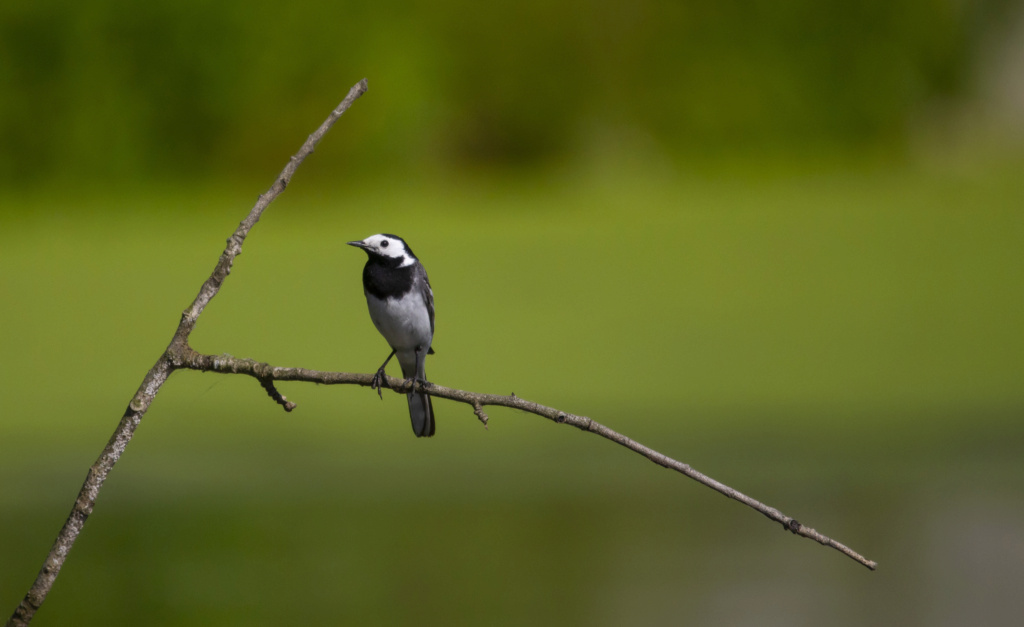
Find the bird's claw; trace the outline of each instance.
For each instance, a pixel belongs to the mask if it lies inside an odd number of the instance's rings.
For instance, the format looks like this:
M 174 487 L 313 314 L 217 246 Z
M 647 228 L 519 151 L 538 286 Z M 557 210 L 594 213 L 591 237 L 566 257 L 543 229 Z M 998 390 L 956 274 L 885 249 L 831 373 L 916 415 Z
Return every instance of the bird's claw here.
M 413 377 L 415 378 L 406 379 L 406 384 L 411 386 L 412 389 L 415 390 L 417 383 L 423 389 L 432 387 L 434 385 L 423 378 L 417 377 Z
M 390 387 L 387 382 L 386 375 L 383 368 L 380 368 L 374 375 L 371 380 L 370 387 L 378 392 L 379 397 L 382 399 L 382 387 Z

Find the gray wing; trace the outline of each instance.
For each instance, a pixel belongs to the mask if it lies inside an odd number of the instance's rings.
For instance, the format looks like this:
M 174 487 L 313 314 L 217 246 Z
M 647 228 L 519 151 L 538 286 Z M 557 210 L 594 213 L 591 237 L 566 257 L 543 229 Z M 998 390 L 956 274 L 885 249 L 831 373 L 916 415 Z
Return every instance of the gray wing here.
M 417 269 L 417 273 L 420 279 L 419 287 L 428 311 L 431 329 L 433 335 L 435 323 L 434 300 L 432 291 L 426 271 L 420 263 Z

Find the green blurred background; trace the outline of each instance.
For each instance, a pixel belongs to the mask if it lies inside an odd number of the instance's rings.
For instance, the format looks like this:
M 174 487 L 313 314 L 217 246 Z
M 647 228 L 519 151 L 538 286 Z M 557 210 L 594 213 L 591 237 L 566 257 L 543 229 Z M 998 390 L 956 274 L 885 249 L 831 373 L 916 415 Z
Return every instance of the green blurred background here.
M 485 431 L 467 408 L 439 400 L 437 437 L 413 439 L 403 398 L 347 387 L 281 386 L 299 409 L 286 415 L 249 379 L 177 372 L 163 389 L 107 484 L 36 625 L 442 624 L 447 625 L 1005 625 L 1024 615 L 1024 328 L 1024 3 L 1007 1 L 697 2 L 294 2 L 7 2 L 0 9 L 0 612 L 11 612 L 30 585 L 86 473 L 238 222 L 303 140 L 361 77 L 371 85 L 256 226 L 222 291 L 202 316 L 192 341 L 196 349 L 312 368 L 370 372 L 388 351 L 368 319 L 359 284 L 363 255 L 341 243 L 382 231 L 405 236 L 432 274 L 439 319 L 429 378 L 445 385 L 523 397 L 585 414 L 782 510 L 881 563 L 875 574 L 808 540 L 793 537 L 746 508 L 595 437 L 533 417 L 495 409 Z

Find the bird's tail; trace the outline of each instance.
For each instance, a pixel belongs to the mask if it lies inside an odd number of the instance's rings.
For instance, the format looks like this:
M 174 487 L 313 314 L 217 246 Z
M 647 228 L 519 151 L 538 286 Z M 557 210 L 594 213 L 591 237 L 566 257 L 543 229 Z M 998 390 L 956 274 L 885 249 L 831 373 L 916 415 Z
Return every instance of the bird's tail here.
M 413 431 L 417 437 L 429 437 L 434 435 L 435 427 L 433 411 L 431 399 L 429 395 L 422 393 L 411 393 L 407 394 Z
M 413 431 L 417 437 L 429 437 L 434 435 L 435 429 L 434 414 L 430 395 L 419 392 L 407 393 L 409 409 Z M 417 373 L 415 367 L 408 373 L 403 366 L 403 375 L 407 378 L 417 378 L 426 381 L 425 370 L 421 365 Z

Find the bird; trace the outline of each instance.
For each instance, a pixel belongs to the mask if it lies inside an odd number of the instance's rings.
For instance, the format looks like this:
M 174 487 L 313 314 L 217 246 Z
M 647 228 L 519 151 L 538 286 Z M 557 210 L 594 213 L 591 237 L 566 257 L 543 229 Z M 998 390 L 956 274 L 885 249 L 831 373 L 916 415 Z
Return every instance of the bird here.
M 371 385 L 381 396 L 381 387 L 386 385 L 385 368 L 393 356 L 397 356 L 404 378 L 427 384 L 424 361 L 428 354 L 434 354 L 432 343 L 434 331 L 434 298 L 426 270 L 404 240 L 393 234 L 378 234 L 346 243 L 362 249 L 369 255 L 362 274 L 363 287 L 371 320 L 392 350 L 373 378 Z M 418 437 L 429 437 L 435 434 L 435 419 L 430 396 L 421 391 L 407 393 L 410 416 L 414 433 Z

